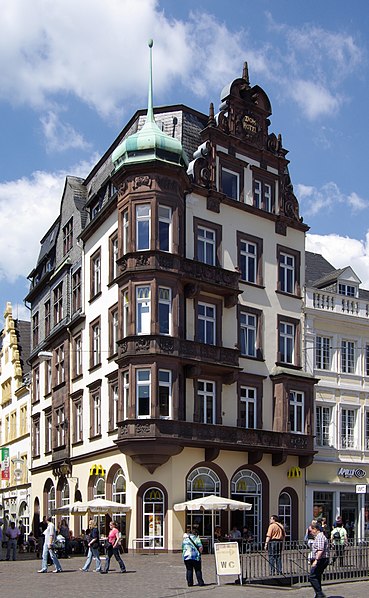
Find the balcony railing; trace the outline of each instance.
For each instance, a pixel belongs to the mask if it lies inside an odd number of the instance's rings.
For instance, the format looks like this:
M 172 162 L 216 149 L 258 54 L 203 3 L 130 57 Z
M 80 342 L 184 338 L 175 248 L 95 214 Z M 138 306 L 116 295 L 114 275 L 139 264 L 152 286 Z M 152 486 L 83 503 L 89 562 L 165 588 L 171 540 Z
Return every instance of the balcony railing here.
M 369 303 L 356 298 L 348 297 L 333 293 L 309 289 L 306 294 L 306 307 L 330 311 L 336 313 L 342 313 L 364 318 L 369 318 Z

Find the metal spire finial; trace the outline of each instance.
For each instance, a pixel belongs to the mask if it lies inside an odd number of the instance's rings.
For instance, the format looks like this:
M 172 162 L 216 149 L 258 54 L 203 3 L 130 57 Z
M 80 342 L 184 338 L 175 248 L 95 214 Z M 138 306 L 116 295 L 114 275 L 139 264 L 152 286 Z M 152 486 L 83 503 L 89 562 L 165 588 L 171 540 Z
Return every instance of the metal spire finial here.
M 148 45 L 150 50 L 149 71 L 149 81 L 148 98 L 148 102 L 147 117 L 146 122 L 154 122 L 153 103 L 153 97 L 152 64 L 152 53 L 153 41 L 154 40 L 150 39 L 148 41 Z

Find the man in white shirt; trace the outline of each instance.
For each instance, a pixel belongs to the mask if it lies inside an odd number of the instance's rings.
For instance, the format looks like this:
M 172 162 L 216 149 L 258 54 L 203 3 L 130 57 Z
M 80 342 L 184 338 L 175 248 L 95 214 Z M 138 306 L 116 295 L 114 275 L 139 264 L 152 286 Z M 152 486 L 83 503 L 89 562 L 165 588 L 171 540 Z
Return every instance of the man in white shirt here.
M 55 567 L 54 573 L 62 572 L 62 569 L 54 549 L 55 533 L 55 525 L 53 524 L 51 516 L 47 517 L 48 526 L 44 532 L 45 538 L 43 547 L 42 560 L 42 568 L 37 572 L 42 573 L 47 573 L 47 558 L 49 553 Z

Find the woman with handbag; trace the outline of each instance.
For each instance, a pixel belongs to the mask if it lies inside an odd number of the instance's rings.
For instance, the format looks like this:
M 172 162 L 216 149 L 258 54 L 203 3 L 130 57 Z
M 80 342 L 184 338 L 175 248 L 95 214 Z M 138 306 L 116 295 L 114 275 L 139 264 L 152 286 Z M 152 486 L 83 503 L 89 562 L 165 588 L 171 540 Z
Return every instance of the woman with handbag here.
M 182 548 L 182 554 L 186 570 L 186 576 L 187 584 L 189 587 L 193 586 L 193 571 L 195 571 L 197 581 L 199 586 L 204 586 L 205 584 L 202 576 L 201 563 L 201 556 L 203 549 L 203 547 L 200 539 L 196 532 L 192 531 L 190 527 L 188 527 L 186 532 L 183 537 Z
M 119 550 L 120 542 L 120 534 L 117 523 L 114 521 L 110 521 L 110 529 L 106 545 L 106 556 L 105 569 L 100 571 L 103 573 L 108 573 L 110 565 L 110 561 L 113 555 L 114 555 L 120 567 L 120 573 L 126 573 L 126 568 L 124 563 L 120 556 Z

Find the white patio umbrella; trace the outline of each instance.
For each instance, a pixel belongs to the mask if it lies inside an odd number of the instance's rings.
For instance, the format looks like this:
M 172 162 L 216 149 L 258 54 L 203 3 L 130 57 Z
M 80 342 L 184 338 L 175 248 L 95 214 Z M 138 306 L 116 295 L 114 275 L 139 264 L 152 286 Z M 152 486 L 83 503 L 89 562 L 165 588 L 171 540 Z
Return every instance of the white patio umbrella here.
M 213 495 L 203 497 L 174 504 L 173 507 L 175 511 L 181 511 L 188 510 L 193 511 L 202 510 L 211 511 L 212 519 L 212 547 L 214 544 L 214 512 L 218 510 L 234 511 L 235 510 L 251 510 L 253 506 L 249 503 Z
M 64 514 L 77 514 L 82 515 L 87 513 L 92 514 L 106 514 L 121 513 L 130 511 L 131 507 L 121 503 L 100 498 L 97 498 L 89 501 L 76 501 L 55 509 L 53 513 Z

